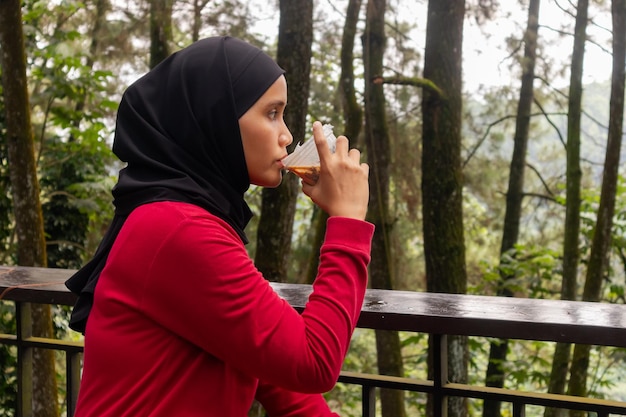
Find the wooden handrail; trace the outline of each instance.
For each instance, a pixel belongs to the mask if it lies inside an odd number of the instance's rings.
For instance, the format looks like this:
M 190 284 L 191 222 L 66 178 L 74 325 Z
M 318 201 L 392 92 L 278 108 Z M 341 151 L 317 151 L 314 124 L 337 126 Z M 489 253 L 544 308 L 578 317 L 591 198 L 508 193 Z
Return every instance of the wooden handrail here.
M 436 415 L 445 415 L 445 397 L 449 395 L 485 399 L 495 398 L 513 403 L 515 416 L 523 416 L 524 404 L 531 404 L 594 411 L 603 416 L 612 413 L 626 415 L 626 403 L 610 400 L 599 400 L 539 393 L 527 393 L 509 390 L 450 383 L 445 379 L 445 341 L 447 335 L 477 336 L 507 339 L 535 340 L 621 347 L 626 347 L 626 310 L 624 305 L 586 302 L 418 292 L 369 289 L 366 294 L 358 324 L 362 328 L 416 332 L 430 334 L 441 352 L 438 363 L 442 370 L 442 376 L 430 381 L 343 372 L 339 381 L 361 385 L 363 389 L 363 416 L 373 415 L 375 406 L 374 387 L 385 387 L 431 393 L 440 398 L 439 405 L 435 407 Z M 68 403 L 68 416 L 71 416 L 78 391 L 82 346 L 80 342 L 67 342 L 31 337 L 24 314 L 30 303 L 73 305 L 76 298 L 63 284 L 76 271 L 60 269 L 0 266 L 0 298 L 15 301 L 18 308 L 18 316 L 24 316 L 18 327 L 24 335 L 0 335 L 0 343 L 18 345 L 18 366 L 21 351 L 27 359 L 21 359 L 21 372 L 26 376 L 31 370 L 28 355 L 34 346 L 66 351 L 69 380 L 67 381 Z M 302 311 L 312 290 L 311 285 L 272 283 L 272 287 L 297 310 Z M 17 411 L 19 416 L 29 416 L 28 395 L 19 399 L 22 409 Z
M 407 331 L 436 334 L 479 336 L 512 339 L 552 341 L 622 347 L 626 347 L 626 309 L 623 305 L 574 301 L 515 298 L 489 296 L 368 289 L 358 326 L 364 328 Z M 50 304 L 73 305 L 76 298 L 63 284 L 73 274 L 74 270 L 28 267 L 12 267 L 0 266 L 0 293 L 5 300 Z M 311 285 L 276 283 L 271 284 L 278 294 L 300 311 L 304 308 L 311 290 Z

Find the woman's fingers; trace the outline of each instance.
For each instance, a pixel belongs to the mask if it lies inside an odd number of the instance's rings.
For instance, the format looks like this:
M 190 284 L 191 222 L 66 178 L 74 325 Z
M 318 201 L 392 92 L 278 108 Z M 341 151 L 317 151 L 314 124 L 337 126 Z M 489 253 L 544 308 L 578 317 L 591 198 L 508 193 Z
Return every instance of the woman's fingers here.
M 314 185 L 303 180 L 303 192 L 308 196 L 319 206 L 331 216 L 340 216 L 364 219 L 367 209 L 369 190 L 368 182 L 369 166 L 360 162 L 361 154 L 357 149 L 349 149 L 348 139 L 344 136 L 337 137 L 335 153 L 330 152 L 327 141 L 323 134 L 321 123 L 315 122 L 313 126 L 314 136 L 320 159 L 320 177 Z
M 319 157 L 320 157 L 320 162 L 327 160 L 332 154 L 329 148 L 327 140 L 323 132 L 322 124 L 317 120 L 313 125 L 313 130 L 314 138 Z

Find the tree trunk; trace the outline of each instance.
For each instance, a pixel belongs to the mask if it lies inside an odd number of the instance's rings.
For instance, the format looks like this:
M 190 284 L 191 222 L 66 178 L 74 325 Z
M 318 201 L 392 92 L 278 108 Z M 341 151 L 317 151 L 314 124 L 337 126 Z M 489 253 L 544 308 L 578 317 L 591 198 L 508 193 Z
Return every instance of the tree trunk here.
M 290 147 L 294 148 L 298 140 L 305 137 L 306 121 L 310 81 L 313 32 L 312 28 L 313 10 L 313 0 L 281 0 L 277 56 L 277 62 L 286 72 L 289 106 L 285 115 L 285 120 L 293 135 L 294 141 Z M 291 253 L 291 240 L 299 182 L 297 176 L 286 174 L 279 188 L 263 188 L 261 215 L 259 219 L 255 260 L 256 265 L 266 278 L 272 281 L 285 282 Z
M 356 97 L 356 91 L 354 83 L 354 46 L 358 21 L 362 0 L 349 0 L 342 39 L 341 60 L 341 70 L 338 91 L 342 108 L 344 123 L 344 131 L 340 133 L 344 135 L 350 140 L 350 147 L 357 147 L 358 138 L 361 132 L 363 117 L 363 111 Z M 327 214 L 321 210 L 316 210 L 313 221 L 314 233 L 311 255 L 307 263 L 306 282 L 311 284 L 316 276 L 319 263 L 318 252 L 323 240 L 326 229 Z
M 611 232 L 615 207 L 621 146 L 623 130 L 623 123 L 625 82 L 626 78 L 624 64 L 626 57 L 626 3 L 622 0 L 613 0 L 612 5 L 613 37 L 613 58 L 608 137 L 600 200 L 583 293 L 583 300 L 596 302 L 600 300 L 603 279 L 608 263 L 608 255 L 612 240 Z M 572 395 L 586 395 L 587 391 L 586 385 L 590 346 L 586 345 L 576 345 L 574 349 L 568 393 Z M 582 416 L 583 412 L 571 411 L 570 416 Z
M 19 265 L 46 267 L 46 256 L 42 211 L 39 196 L 39 186 L 36 172 L 35 157 L 27 84 L 25 50 L 22 26 L 21 6 L 19 0 L 2 0 L 0 4 L 0 64 L 2 68 L 2 81 L 6 118 L 6 138 L 16 232 L 18 237 L 17 260 Z M 58 395 L 54 365 L 54 351 L 35 349 L 33 353 L 33 383 L 32 404 L 22 404 L 23 411 L 38 417 L 58 417 Z M 37 305 L 32 308 L 33 322 L 32 335 L 42 337 L 53 337 L 50 305 Z
M 290 151 L 295 147 L 299 138 L 304 138 L 308 105 L 313 32 L 312 33 L 313 9 L 312 0 L 281 0 L 277 56 L 277 62 L 286 72 L 289 106 L 286 111 L 285 120 L 294 138 Z M 291 251 L 291 239 L 295 214 L 298 189 L 298 180 L 296 176 L 287 174 L 278 188 L 263 188 L 262 193 L 262 207 L 257 232 L 257 245 L 255 257 L 255 264 L 265 278 L 271 281 L 283 282 L 287 281 L 287 274 Z M 260 404 L 255 403 L 249 413 L 249 417 L 262 415 Z
M 200 30 L 202 26 L 202 11 L 207 4 L 208 4 L 210 0 L 193 0 L 193 10 L 192 33 L 192 41 L 195 42 L 200 39 Z
M 386 118 L 386 105 L 382 84 L 373 82 L 374 78 L 383 74 L 383 59 L 385 48 L 385 19 L 386 0 L 369 0 L 367 6 L 366 26 L 363 38 L 364 63 L 365 67 L 365 139 L 368 163 L 370 167 L 370 202 L 367 219 L 376 226 L 372 247 L 372 259 L 370 265 L 370 282 L 372 288 L 392 289 L 393 271 L 390 253 L 390 245 L 392 229 L 392 223 L 389 218 L 390 146 Z M 397 332 L 376 330 L 377 361 L 379 374 L 402 376 L 404 373 L 399 336 Z M 381 389 L 381 405 L 383 417 L 401 417 L 406 415 L 403 391 Z
M 46 240 L 47 267 L 76 269 L 80 268 L 84 257 L 84 250 L 76 249 L 85 246 L 89 230 L 89 214 L 71 204 L 69 188 L 73 185 L 85 181 L 85 172 L 80 169 L 86 163 L 80 156 L 72 155 L 63 162 L 58 171 L 51 175 L 41 172 L 43 194 L 46 195 L 46 185 L 53 195 L 45 197 L 42 207 Z M 106 19 L 110 6 L 109 0 L 96 0 L 94 4 L 95 10 L 89 52 L 86 58 L 85 67 L 92 70 L 97 56 L 103 31 L 106 26 Z M 82 95 L 78 95 L 74 110 L 75 116 L 71 122 L 73 127 L 78 131 L 83 120 L 82 116 L 88 100 L 89 91 L 83 91 Z M 69 133 L 67 144 L 75 143 L 77 139 L 73 132 Z M 76 245 L 71 249 L 65 244 L 56 242 L 70 242 Z M 45 132 L 41 132 L 40 142 L 45 143 Z M 58 221 L 60 216 L 65 221 Z M 57 194 L 53 191 L 62 191 Z M 66 151 L 71 154 L 70 150 Z
M 428 4 L 424 72 L 424 77 L 440 89 L 423 89 L 422 120 L 423 124 L 422 181 L 424 248 L 428 292 L 466 293 L 467 283 L 463 222 L 461 144 L 462 92 L 462 48 L 465 0 L 430 0 Z M 467 339 L 463 337 L 448 337 L 448 357 L 449 381 L 466 382 L 468 356 Z M 466 399 L 450 398 L 448 402 L 448 415 L 457 417 L 466 416 L 468 412 Z M 432 399 L 429 395 L 428 411 L 432 412 Z M 433 367 L 429 365 L 429 373 L 432 378 Z
M 566 153 L 566 214 L 564 226 L 563 261 L 563 273 L 561 291 L 561 299 L 568 300 L 576 300 L 578 270 L 580 259 L 579 245 L 581 194 L 581 182 L 582 174 L 580 163 L 582 96 L 583 89 L 582 82 L 586 37 L 586 30 L 588 22 L 588 0 L 579 0 L 577 7 L 569 91 L 567 144 Z M 551 373 L 547 392 L 562 394 L 565 390 L 572 347 L 571 344 L 557 343 L 553 357 Z M 546 408 L 544 416 L 549 417 L 564 415 L 565 409 Z
M 99 48 L 99 44 L 101 40 L 103 31 L 106 25 L 107 14 L 111 6 L 109 0 L 95 0 L 95 11 L 94 22 L 92 30 L 89 52 L 85 66 L 93 70 L 93 68 Z M 82 99 L 77 102 L 75 108 L 76 113 L 82 112 L 86 104 L 87 92 L 85 92 Z M 78 128 L 81 120 L 79 119 L 73 122 L 74 127 Z M 75 138 L 71 135 L 69 141 L 73 141 Z
M 525 49 L 522 61 L 522 74 L 520 92 L 517 111 L 513 153 L 510 168 L 508 188 L 506 198 L 506 208 L 500 254 L 502 263 L 506 253 L 512 250 L 518 241 L 524 189 L 524 177 L 531 112 L 534 94 L 534 86 L 535 70 L 540 0 L 531 0 L 529 4 L 527 27 L 524 36 Z M 485 380 L 487 386 L 502 388 L 505 380 L 504 367 L 508 350 L 508 340 L 498 340 L 490 343 L 490 355 Z M 483 417 L 500 417 L 501 401 L 485 400 L 483 410 Z M 513 296 L 512 292 L 506 287 L 506 281 L 513 278 L 509 275 L 501 274 L 502 284 L 498 291 L 499 296 Z
M 150 58 L 149 67 L 152 69 L 171 54 L 170 44 L 173 38 L 172 33 L 172 10 L 174 0 L 150 0 Z

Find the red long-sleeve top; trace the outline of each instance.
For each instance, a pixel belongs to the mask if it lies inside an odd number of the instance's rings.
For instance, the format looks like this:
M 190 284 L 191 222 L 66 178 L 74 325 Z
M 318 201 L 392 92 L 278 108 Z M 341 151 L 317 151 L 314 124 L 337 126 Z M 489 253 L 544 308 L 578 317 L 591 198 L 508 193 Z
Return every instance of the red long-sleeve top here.
M 326 238 L 321 250 L 319 273 L 304 312 L 300 314 L 276 294 L 254 265 L 238 235 L 223 221 L 191 203 L 160 202 L 143 205 L 131 213 L 116 240 L 99 280 L 85 334 L 84 369 L 76 413 L 76 417 L 148 417 L 245 417 L 255 397 L 272 417 L 333 416 L 320 393 L 330 390 L 335 384 L 361 309 L 366 286 L 373 225 L 353 219 L 332 217 L 328 220 Z

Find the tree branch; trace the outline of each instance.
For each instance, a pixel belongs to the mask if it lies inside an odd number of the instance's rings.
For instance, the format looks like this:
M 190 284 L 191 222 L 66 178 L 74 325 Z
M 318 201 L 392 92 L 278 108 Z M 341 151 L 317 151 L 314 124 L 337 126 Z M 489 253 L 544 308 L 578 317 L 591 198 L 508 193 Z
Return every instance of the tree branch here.
M 405 85 L 419 87 L 424 88 L 430 91 L 435 93 L 440 99 L 445 99 L 445 95 L 443 91 L 434 83 L 430 80 L 424 78 L 414 77 L 390 77 L 376 76 L 371 80 L 375 84 L 386 84 Z

